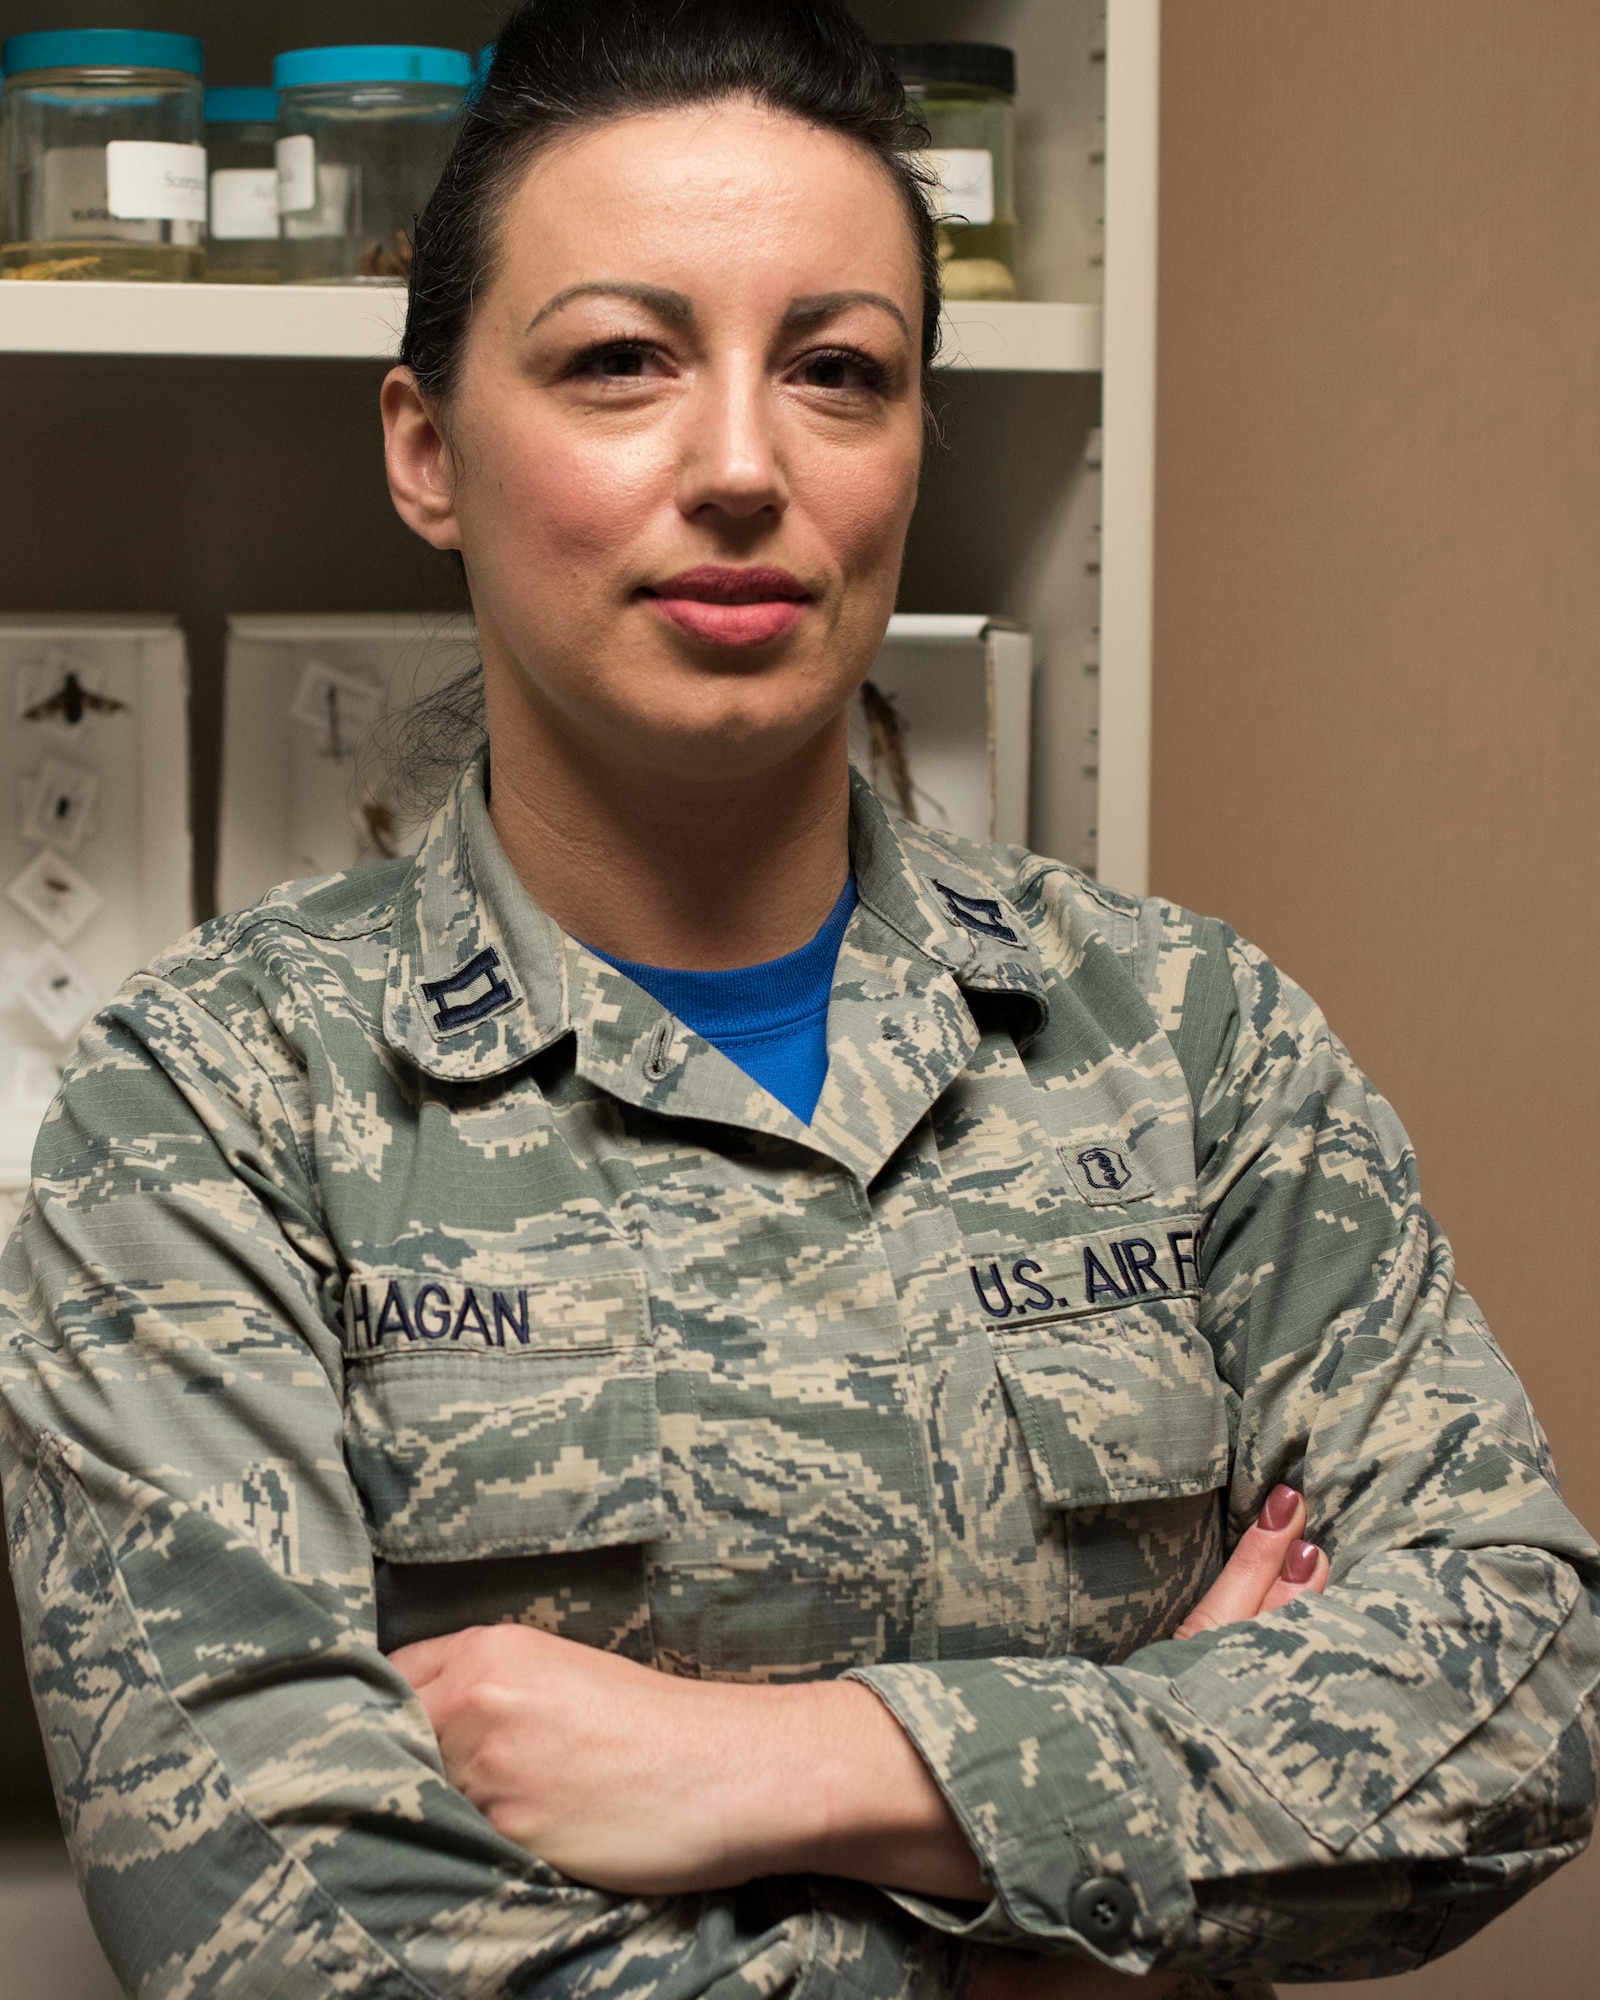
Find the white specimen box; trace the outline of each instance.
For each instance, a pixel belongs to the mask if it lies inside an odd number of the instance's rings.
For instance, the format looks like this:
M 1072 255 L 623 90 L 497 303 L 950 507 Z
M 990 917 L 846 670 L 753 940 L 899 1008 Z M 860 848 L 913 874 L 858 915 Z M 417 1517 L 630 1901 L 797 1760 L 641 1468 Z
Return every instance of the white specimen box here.
M 26 1184 L 34 1137 L 56 1087 L 62 1062 L 84 1020 L 136 970 L 193 925 L 188 783 L 187 666 L 183 635 L 175 620 L 162 617 L 0 615 L 0 778 L 6 802 L 0 813 L 0 1157 L 0 1217 L 8 1221 Z
M 474 665 L 476 652 L 471 618 L 399 614 L 334 614 L 318 616 L 239 615 L 228 620 L 218 899 L 223 909 L 242 908 L 282 881 L 333 872 L 416 848 L 422 825 L 405 819 L 390 767 L 401 715 L 411 703 Z M 1026 836 L 1032 655 L 1027 631 L 983 616 L 900 615 L 893 618 L 870 680 L 892 708 L 907 761 L 916 820 L 982 841 L 1022 842 Z M 881 764 L 876 773 L 865 711 L 858 701 L 851 718 L 851 757 L 898 804 Z
M 869 679 L 898 714 L 911 782 L 914 817 L 923 826 L 952 831 L 979 842 L 1026 843 L 1028 817 L 1032 659 L 1031 634 L 1017 625 L 979 615 L 895 615 Z M 872 778 L 895 811 L 901 806 L 883 768 L 875 769 L 866 712 L 860 700 L 852 708 L 850 734 L 851 761 Z
M 218 902 L 223 911 L 245 907 L 280 882 L 330 873 L 416 849 L 423 823 L 405 820 L 389 768 L 399 717 L 412 703 L 475 664 L 477 655 L 471 618 L 397 613 L 393 614 L 237 615 L 228 619 L 218 865 Z

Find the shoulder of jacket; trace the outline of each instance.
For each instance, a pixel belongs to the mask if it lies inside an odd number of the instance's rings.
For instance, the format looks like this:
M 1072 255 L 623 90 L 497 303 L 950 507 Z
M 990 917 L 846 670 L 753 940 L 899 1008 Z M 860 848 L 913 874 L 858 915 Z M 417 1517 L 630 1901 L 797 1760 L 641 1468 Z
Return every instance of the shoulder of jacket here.
M 138 1021 L 140 1037 L 153 1049 L 182 1044 L 188 1032 L 171 1013 L 174 1005 L 204 1013 L 273 1068 L 285 1060 L 283 1050 L 304 1031 L 320 1037 L 333 1016 L 356 1017 L 372 1035 L 381 1020 L 396 913 L 414 866 L 409 858 L 278 886 L 253 905 L 209 921 L 150 961 L 125 984 L 112 1006 Z
M 1063 861 L 1014 845 L 976 843 L 946 831 L 900 826 L 902 841 L 916 860 L 930 866 L 947 856 L 1012 903 L 1034 929 L 1080 944 L 1093 935 L 1128 962 L 1129 972 L 1168 1028 L 1176 1025 L 1188 972 L 1200 958 L 1229 952 L 1235 936 L 1226 925 L 1157 896 L 1136 897 L 1117 890 Z
M 150 961 L 145 969 L 152 975 L 182 986 L 190 976 L 211 977 L 223 966 L 317 945 L 352 945 L 372 939 L 387 947 L 401 892 L 412 876 L 413 861 L 404 858 L 276 886 L 252 906 L 209 920 Z
M 1017 846 L 984 845 L 924 829 L 912 829 L 916 844 L 930 860 L 947 853 L 1006 898 L 1029 926 L 1047 964 L 1068 977 L 1092 943 L 1111 950 L 1129 982 L 1173 1043 L 1195 1104 L 1233 1043 L 1240 1006 L 1235 980 L 1241 951 L 1253 959 L 1229 925 L 1159 896 L 1136 897 L 1114 889 L 1066 863 Z

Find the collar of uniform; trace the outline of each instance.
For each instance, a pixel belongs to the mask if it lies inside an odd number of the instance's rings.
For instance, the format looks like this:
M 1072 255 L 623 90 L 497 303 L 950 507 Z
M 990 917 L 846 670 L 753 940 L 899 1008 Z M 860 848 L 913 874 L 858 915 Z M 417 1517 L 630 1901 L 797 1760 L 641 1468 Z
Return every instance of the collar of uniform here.
M 952 973 L 963 990 L 1016 996 L 1022 1016 L 1017 1042 L 1024 1049 L 1044 1029 L 1049 1017 L 1048 989 L 1042 962 L 1027 925 L 993 883 L 961 859 L 961 842 L 890 819 L 881 801 L 859 773 L 852 770 L 852 854 L 859 899 L 914 949 Z
M 647 1104 L 807 1141 L 863 1170 L 916 1114 L 910 1101 L 870 1109 L 858 1075 L 850 1101 L 838 1101 L 832 1074 L 812 1126 L 804 1127 L 718 1051 L 680 1027 L 676 1046 L 650 1060 L 650 1040 L 670 1018 L 648 995 L 560 932 L 518 881 L 489 819 L 482 756 L 465 771 L 430 825 L 413 866 L 410 895 L 397 912 L 385 1003 L 385 1037 L 428 1074 L 457 1081 L 491 1077 L 524 1062 L 572 1028 L 579 1032 L 580 1063 L 616 1094 Z M 889 974 L 902 1006 L 917 997 L 925 1006 L 942 983 L 912 976 L 915 960 L 930 963 L 963 990 L 1014 995 L 1027 1011 L 1019 1039 L 1025 1046 L 1049 1016 L 1044 972 L 1030 933 L 1009 902 L 940 838 L 891 821 L 871 787 L 852 771 L 851 848 L 860 904 L 846 946 L 877 961 L 877 976 L 855 997 L 875 1014 L 892 996 L 876 989 Z M 876 1055 L 898 1072 L 910 1057 L 918 1077 L 896 1075 L 890 1097 L 928 1100 L 968 1053 L 970 1021 L 959 1008 L 947 1031 Z M 915 958 L 896 971 L 902 942 Z M 893 1025 L 886 1014 L 872 1041 Z
M 859 898 L 835 970 L 828 1028 L 829 1069 L 813 1120 L 805 1126 L 719 1050 L 685 1027 L 631 980 L 570 938 L 563 940 L 568 1019 L 577 1036 L 577 1072 L 616 1098 L 661 1114 L 724 1124 L 805 1145 L 869 1182 L 964 1067 L 980 1037 L 964 991 L 1006 994 L 1018 1002 L 1025 1039 L 1037 1033 L 1046 1019 L 1045 980 L 1037 952 L 1016 910 L 938 838 L 895 827 L 869 786 L 852 779 L 851 848 Z M 963 908 L 985 931 L 973 931 L 950 914 Z
M 429 827 L 414 863 L 410 895 L 396 914 L 385 1001 L 385 1037 L 428 1074 L 455 1082 L 487 1078 L 516 1066 L 555 1041 L 568 1027 L 562 933 L 528 896 L 507 859 L 489 818 L 485 789 L 486 761 L 481 756 L 464 772 Z
M 578 1075 L 625 1102 L 666 1116 L 724 1124 L 804 1145 L 868 1183 L 965 1065 L 980 1038 L 970 1010 L 950 970 L 915 950 L 871 908 L 859 903 L 843 940 L 834 977 L 828 1023 L 829 1070 L 811 1124 L 803 1124 L 726 1055 L 673 1017 L 629 978 L 569 938 L 565 943 Z

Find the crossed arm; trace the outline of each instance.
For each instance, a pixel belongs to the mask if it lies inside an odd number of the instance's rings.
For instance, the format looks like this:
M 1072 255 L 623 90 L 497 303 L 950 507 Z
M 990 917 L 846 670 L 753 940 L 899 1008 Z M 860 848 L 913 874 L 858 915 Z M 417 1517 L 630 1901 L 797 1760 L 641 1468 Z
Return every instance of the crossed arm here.
M 985 1902 L 991 1891 L 950 1807 L 904 1730 L 870 1688 L 843 1680 L 774 1688 L 682 1679 L 521 1626 L 480 1627 L 402 1649 L 391 1657 L 415 1689 L 433 1724 L 449 1778 L 499 1831 L 576 1881 L 624 1894 L 664 1894 L 731 1888 L 765 1875 L 826 1874 L 953 1900 Z M 1275 1609 L 1326 1583 L 1328 1558 L 1304 1540 L 1305 1501 L 1287 1487 L 1278 1487 L 1178 1636 L 1186 1637 Z M 1079 1963 L 1028 1959 L 997 1953 L 972 1990 L 973 2000 L 1078 2000 L 1123 1987 L 1122 1978 Z

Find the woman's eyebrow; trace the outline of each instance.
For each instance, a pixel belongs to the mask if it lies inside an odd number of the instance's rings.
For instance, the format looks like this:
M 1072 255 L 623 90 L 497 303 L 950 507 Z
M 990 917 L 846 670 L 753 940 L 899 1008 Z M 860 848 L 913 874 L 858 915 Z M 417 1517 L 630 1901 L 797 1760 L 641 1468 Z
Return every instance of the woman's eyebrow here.
M 611 297 L 622 298 L 643 306 L 664 320 L 677 325 L 690 325 L 694 316 L 692 303 L 686 295 L 665 288 L 639 283 L 600 280 L 574 284 L 555 294 L 533 317 L 525 330 L 530 332 L 543 321 L 575 300 L 586 297 Z
M 831 318 L 852 305 L 867 305 L 883 310 L 895 320 L 909 339 L 911 330 L 905 315 L 898 305 L 888 296 L 867 290 L 842 290 L 796 299 L 789 307 L 784 316 L 785 330 L 792 330 L 813 326 Z

